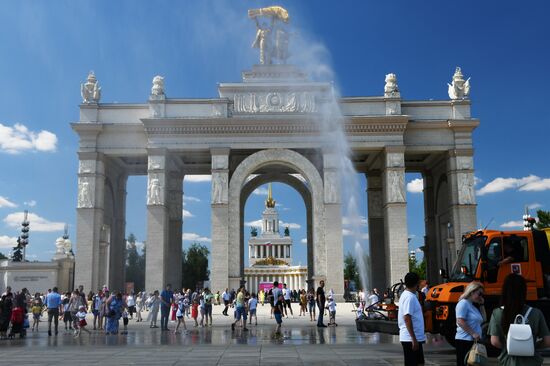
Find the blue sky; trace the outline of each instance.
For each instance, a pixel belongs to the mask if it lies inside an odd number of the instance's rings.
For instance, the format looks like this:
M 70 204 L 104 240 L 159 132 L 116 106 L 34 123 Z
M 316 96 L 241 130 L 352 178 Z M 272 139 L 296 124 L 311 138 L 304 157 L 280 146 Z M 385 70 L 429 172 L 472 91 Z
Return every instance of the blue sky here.
M 189 98 L 217 96 L 217 83 L 238 81 L 241 72 L 257 62 L 257 51 L 250 48 L 256 26 L 245 17 L 247 9 L 272 4 L 264 1 L 93 1 L 4 1 L 0 6 L 0 188 L 0 252 L 7 253 L 18 235 L 22 210 L 31 211 L 31 231 L 28 259 L 48 260 L 53 255 L 55 238 L 62 235 L 64 223 L 69 223 L 71 238 L 75 240 L 77 149 L 79 140 L 68 124 L 78 120 L 80 98 L 79 85 L 93 69 L 102 87 L 102 102 L 146 102 L 154 75 L 164 75 L 168 97 Z M 492 228 L 513 227 L 521 218 L 525 205 L 550 210 L 550 171 L 547 157 L 550 120 L 544 106 L 548 104 L 550 77 L 548 3 L 541 1 L 506 2 L 488 1 L 445 2 L 432 0 L 379 2 L 365 1 L 280 1 L 291 13 L 293 27 L 299 31 L 297 43 L 308 44 L 312 52 L 305 56 L 319 58 L 329 69 L 312 75 L 320 79 L 331 78 L 342 96 L 370 96 L 383 94 L 384 74 L 396 72 L 403 100 L 448 99 L 446 83 L 450 81 L 455 66 L 461 66 L 466 77 L 471 77 L 472 114 L 482 122 L 474 134 L 476 176 L 478 180 L 478 219 L 484 226 L 492 219 Z M 186 216 L 184 224 L 185 246 L 194 240 L 210 245 L 209 180 L 184 183 Z M 291 224 L 295 247 L 295 262 L 305 264 L 305 209 L 299 195 L 286 185 L 274 184 L 274 195 L 280 205 L 281 221 Z M 133 232 L 142 241 L 145 237 L 145 177 L 131 177 L 128 184 L 127 232 Z M 407 195 L 409 228 L 413 248 L 423 244 L 423 195 L 414 192 L 413 183 Z M 260 218 L 265 196 L 259 192 L 249 197 L 244 219 L 249 223 Z M 361 177 L 360 214 L 366 216 L 364 181 Z M 294 48 L 295 62 L 302 63 L 306 57 Z M 417 174 L 407 174 L 407 183 L 419 178 Z M 346 251 L 352 247 L 346 238 Z

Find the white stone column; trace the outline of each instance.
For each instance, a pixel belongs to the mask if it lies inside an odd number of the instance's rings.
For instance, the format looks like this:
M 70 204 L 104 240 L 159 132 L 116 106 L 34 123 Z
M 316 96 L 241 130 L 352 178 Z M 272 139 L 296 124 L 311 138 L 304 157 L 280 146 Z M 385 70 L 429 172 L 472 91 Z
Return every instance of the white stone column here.
M 475 194 L 474 183 L 473 151 L 469 149 L 463 150 L 450 150 L 448 153 L 447 174 L 452 215 L 452 226 L 451 230 L 454 242 L 454 250 L 450 251 L 451 256 L 448 263 L 454 263 L 457 253 L 460 248 L 462 235 L 467 232 L 474 231 L 477 226 L 476 207 L 477 207 Z
M 408 273 L 408 236 L 406 206 L 404 147 L 393 147 L 385 149 L 385 156 L 383 176 L 384 208 L 384 226 L 386 274 L 386 280 L 389 280 L 388 286 L 398 282 Z
M 324 190 L 325 222 L 324 229 L 326 255 L 325 259 L 326 289 L 333 288 L 338 301 L 343 298 L 344 290 L 343 265 L 343 248 L 342 225 L 341 190 L 341 172 L 339 169 L 339 160 L 335 154 L 329 151 L 324 151 L 323 158 Z M 319 281 L 315 281 L 317 286 Z
M 232 250 L 229 245 L 229 205 L 228 197 L 229 175 L 229 149 L 211 149 L 212 161 L 211 223 L 212 227 L 212 249 L 211 284 L 213 291 L 222 290 L 226 288 L 238 288 L 240 276 L 240 264 L 238 256 L 240 256 L 239 243 L 232 243 Z
M 168 283 L 168 272 L 173 269 L 168 268 L 169 244 L 169 215 L 168 208 L 166 204 L 166 186 L 167 176 L 166 169 L 167 151 L 164 149 L 150 149 L 148 152 L 148 171 L 147 194 L 147 242 L 146 265 L 146 290 L 150 292 L 157 290 L 162 290 Z
M 105 188 L 104 159 L 102 154 L 93 152 L 81 153 L 79 155 L 78 190 L 76 228 L 75 286 L 83 285 L 85 289 L 96 291 L 102 284 L 99 283 L 100 243 L 100 238 L 104 217 L 104 194 Z

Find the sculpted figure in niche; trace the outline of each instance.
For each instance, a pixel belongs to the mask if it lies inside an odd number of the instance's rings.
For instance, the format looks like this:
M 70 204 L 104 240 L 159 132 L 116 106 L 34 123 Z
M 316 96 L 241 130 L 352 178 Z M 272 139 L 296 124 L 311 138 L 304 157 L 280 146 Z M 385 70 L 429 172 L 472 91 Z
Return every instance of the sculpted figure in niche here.
M 466 174 L 461 174 L 458 182 L 459 186 L 459 204 L 475 204 L 474 189 L 474 184 L 473 180 L 470 176 Z
M 337 180 L 336 173 L 331 172 L 327 172 L 329 173 L 326 173 L 326 180 L 325 184 L 326 188 L 326 199 L 327 203 L 336 203 L 339 201 L 338 198 L 338 193 Z
M 224 201 L 224 195 L 225 187 L 227 184 L 227 177 L 223 174 L 217 174 L 213 176 L 212 199 L 212 203 L 223 203 Z
M 91 208 L 93 207 L 90 184 L 87 179 L 83 178 L 82 177 L 80 184 L 78 198 L 78 207 L 81 208 Z
M 149 183 L 148 202 L 149 205 L 157 205 L 162 204 L 161 195 L 161 186 L 159 178 L 156 176 L 152 176 Z
M 403 191 L 404 187 L 404 178 L 402 173 L 397 171 L 389 171 L 389 202 L 405 202 L 405 196 Z

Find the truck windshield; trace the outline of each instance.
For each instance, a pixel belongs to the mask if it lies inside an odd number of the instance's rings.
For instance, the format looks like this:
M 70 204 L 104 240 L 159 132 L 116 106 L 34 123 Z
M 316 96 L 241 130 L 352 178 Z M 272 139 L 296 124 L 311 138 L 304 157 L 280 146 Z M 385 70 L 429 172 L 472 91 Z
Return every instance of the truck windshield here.
M 457 259 L 457 261 L 450 276 L 450 281 L 472 281 L 474 278 L 478 263 L 481 256 L 481 250 L 486 240 L 486 236 L 476 236 L 478 237 L 469 238 L 464 240 L 463 245 Z

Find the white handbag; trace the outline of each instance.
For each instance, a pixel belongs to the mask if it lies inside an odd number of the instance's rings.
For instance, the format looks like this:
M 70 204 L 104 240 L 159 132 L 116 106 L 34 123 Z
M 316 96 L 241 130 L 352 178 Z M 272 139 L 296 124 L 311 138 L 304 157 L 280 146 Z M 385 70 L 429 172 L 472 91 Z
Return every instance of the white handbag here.
M 510 325 L 507 337 L 507 351 L 510 356 L 534 356 L 535 352 L 532 331 L 530 325 L 526 323 L 529 315 L 532 309 L 530 306 L 524 317 L 521 313 L 515 316 L 514 323 Z

